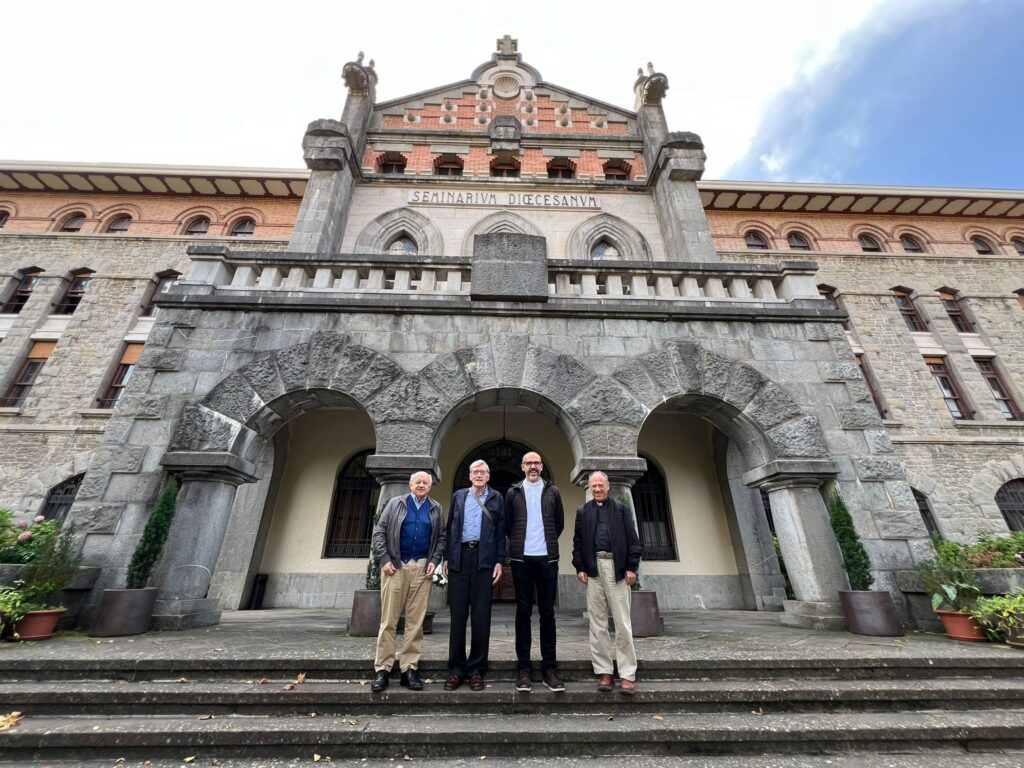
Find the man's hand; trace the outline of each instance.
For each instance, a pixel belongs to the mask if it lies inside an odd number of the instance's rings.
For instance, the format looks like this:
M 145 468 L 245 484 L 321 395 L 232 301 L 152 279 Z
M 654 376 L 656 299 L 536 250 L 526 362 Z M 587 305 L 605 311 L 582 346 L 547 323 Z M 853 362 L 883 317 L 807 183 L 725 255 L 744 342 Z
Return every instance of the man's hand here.
M 582 571 L 577 573 L 577 577 L 581 584 L 587 585 L 588 581 L 588 574 Z
M 636 573 L 631 571 L 627 571 L 625 576 L 625 580 L 627 585 L 631 586 L 635 584 L 637 579 Z
M 500 580 L 502 576 L 503 570 L 503 565 L 499 563 L 494 565 L 492 583 L 496 585 Z
M 425 573 L 428 577 L 432 577 L 436 569 L 436 565 L 432 562 L 429 562 Z
M 382 567 L 381 571 L 389 576 L 393 576 L 396 572 L 394 564 L 389 561 Z
M 442 566 L 442 573 L 445 578 L 449 578 L 449 572 L 448 561 L 443 561 Z

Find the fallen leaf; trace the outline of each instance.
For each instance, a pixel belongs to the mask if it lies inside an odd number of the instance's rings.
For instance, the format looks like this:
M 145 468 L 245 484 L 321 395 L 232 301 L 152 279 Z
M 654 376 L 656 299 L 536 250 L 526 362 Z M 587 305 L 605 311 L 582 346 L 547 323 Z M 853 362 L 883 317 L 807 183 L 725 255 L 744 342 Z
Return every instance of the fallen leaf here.
M 296 684 L 301 684 L 305 682 L 306 678 L 306 674 L 305 672 L 301 672 L 297 675 L 296 680 Z
M 321 755 L 314 753 L 313 757 L 313 761 L 316 762 L 320 762 L 321 759 Z
M 264 677 L 264 678 L 259 679 L 256 683 L 257 685 L 261 685 L 267 683 L 268 679 Z
M 364 686 L 368 684 L 368 681 L 364 680 L 360 680 L 358 684 L 362 686 Z
M 406 755 L 402 758 L 404 759 L 402 760 L 409 761 L 413 760 L 412 756 Z
M 93 731 L 97 731 L 101 729 L 100 728 L 97 724 L 96 726 L 93 726 L 92 729 Z
M 350 720 L 347 722 L 351 725 L 355 725 L 359 722 L 358 721 L 353 719 L 354 720 Z
M 751 714 L 758 716 L 760 716 L 764 715 L 764 711 L 763 708 L 759 707 L 751 711 Z
M 22 718 L 22 712 L 14 711 L 0 717 L 0 731 L 8 730 L 19 723 Z
M 125 757 L 120 757 L 115 761 L 115 765 L 123 765 L 126 761 Z
M 203 714 L 205 715 L 201 715 L 196 719 L 201 720 L 210 720 L 214 719 L 214 715 L 210 714 Z
M 195 758 L 195 756 L 191 756 L 183 758 L 184 763 L 190 763 L 194 762 Z
M 662 721 L 664 718 L 662 716 L 658 715 L 654 715 L 652 719 L 656 721 Z
M 292 690 L 295 688 L 295 684 L 291 683 L 287 684 L 285 684 L 282 689 L 283 690 Z
M 188 682 L 187 678 L 183 677 L 179 677 L 181 678 L 178 678 L 177 682 L 181 683 L 185 683 Z
M 310 712 L 310 717 L 313 718 L 317 717 L 317 713 L 314 711 L 315 712 Z
M 224 648 L 214 648 L 213 651 L 218 652 L 222 652 L 227 650 Z

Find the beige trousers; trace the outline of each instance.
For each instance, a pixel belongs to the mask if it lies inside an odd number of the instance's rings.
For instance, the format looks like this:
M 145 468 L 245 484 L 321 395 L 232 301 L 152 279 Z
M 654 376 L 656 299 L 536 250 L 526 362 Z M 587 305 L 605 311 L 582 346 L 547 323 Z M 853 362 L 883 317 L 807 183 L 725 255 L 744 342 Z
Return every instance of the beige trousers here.
M 612 643 L 608 627 L 608 615 L 612 616 L 615 629 L 615 658 L 620 678 L 635 681 L 637 662 L 631 627 L 631 602 L 630 589 L 625 580 L 616 582 L 613 559 L 598 557 L 597 562 L 598 578 L 590 577 L 587 584 L 587 608 L 589 616 L 589 637 L 594 673 L 600 675 L 613 673 Z
M 404 608 L 406 618 L 403 644 L 399 654 L 400 668 L 402 672 L 418 668 L 422 652 L 423 624 L 433 579 L 425 573 L 427 559 L 404 563 L 392 576 L 381 571 L 381 621 L 377 639 L 375 671 L 391 671 L 395 656 L 397 624 Z

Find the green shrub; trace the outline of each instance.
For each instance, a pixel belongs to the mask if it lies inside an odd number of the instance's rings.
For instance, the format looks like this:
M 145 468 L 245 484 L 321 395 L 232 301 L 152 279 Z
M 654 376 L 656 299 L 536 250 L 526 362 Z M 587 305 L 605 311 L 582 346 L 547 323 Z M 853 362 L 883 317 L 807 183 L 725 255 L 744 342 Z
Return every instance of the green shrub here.
M 0 509 L 0 563 L 27 564 L 36 559 L 39 553 L 46 545 L 49 540 L 60 531 L 58 522 L 54 520 L 47 520 L 41 516 L 37 516 L 31 521 L 24 519 L 15 520 L 14 513 L 6 509 Z
M 146 524 L 129 566 L 126 586 L 130 589 L 141 589 L 146 587 L 161 555 L 175 513 L 178 484 L 174 477 L 170 476 Z
M 841 496 L 834 490 L 829 497 L 828 502 L 830 522 L 841 552 L 852 590 L 869 590 L 874 580 L 870 570 L 870 560 L 857 532 L 850 514 Z
M 60 594 L 74 576 L 82 559 L 73 527 L 69 525 L 59 531 L 56 535 L 50 536 L 40 545 L 31 562 L 22 569 L 20 576 L 23 607 L 26 611 L 61 607 Z
M 931 594 L 933 610 L 938 610 L 944 606 L 949 610 L 960 611 L 972 611 L 980 594 L 980 589 L 975 571 L 958 564 L 944 562 L 940 560 L 919 561 L 914 567 L 921 576 L 926 591 Z

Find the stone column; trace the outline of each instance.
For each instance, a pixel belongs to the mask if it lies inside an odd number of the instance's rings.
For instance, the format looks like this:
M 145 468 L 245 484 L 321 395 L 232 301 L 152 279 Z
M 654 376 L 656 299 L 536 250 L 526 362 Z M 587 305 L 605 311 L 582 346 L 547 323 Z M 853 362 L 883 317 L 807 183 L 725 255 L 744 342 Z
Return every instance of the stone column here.
M 160 590 L 155 610 L 153 628 L 161 630 L 179 630 L 218 624 L 221 613 L 216 600 L 207 596 L 215 565 L 220 554 L 238 484 L 256 481 L 254 465 L 231 454 L 191 452 L 171 452 L 161 462 L 168 470 L 181 472 L 182 480 L 174 517 L 153 582 Z
M 850 589 L 843 565 L 842 557 L 829 520 L 828 512 L 820 491 L 821 479 L 796 477 L 770 481 L 763 486 L 767 490 L 777 537 L 796 600 L 785 600 L 781 622 L 787 625 L 823 629 L 844 629 L 845 623 L 838 600 L 838 591 Z

